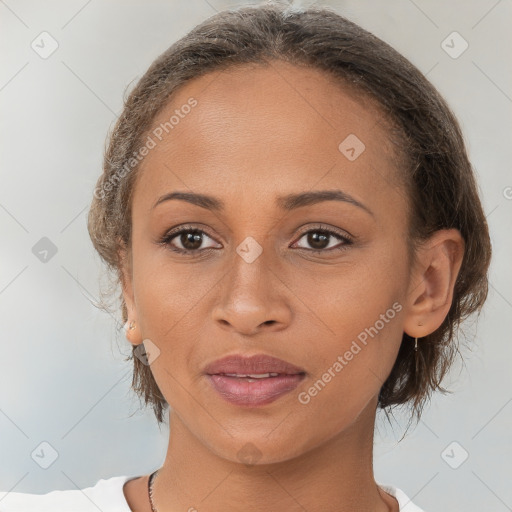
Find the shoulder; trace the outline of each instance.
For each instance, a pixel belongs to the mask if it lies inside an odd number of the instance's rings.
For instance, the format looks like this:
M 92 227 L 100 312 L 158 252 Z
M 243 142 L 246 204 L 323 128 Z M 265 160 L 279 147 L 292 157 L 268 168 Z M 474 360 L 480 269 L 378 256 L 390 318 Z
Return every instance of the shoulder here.
M 123 492 L 123 487 L 126 482 L 138 477 L 118 476 L 107 479 L 101 479 L 93 486 L 76 490 L 54 491 L 44 494 L 33 494 L 4 491 L 0 491 L 0 512 L 31 512 L 35 510 L 39 512 L 97 512 L 99 508 L 104 512 L 131 512 Z M 377 483 L 383 490 L 397 499 L 400 507 L 400 512 L 425 512 L 414 504 L 408 496 L 400 489 L 388 484 Z
M 126 482 L 137 477 L 118 476 L 107 479 L 101 479 L 93 486 L 82 489 L 60 491 L 56 490 L 45 494 L 34 494 L 4 491 L 0 491 L 0 512 L 32 512 L 36 510 L 40 512 L 97 512 L 101 510 L 105 512 L 131 512 L 123 492 L 123 487 Z
M 399 511 L 402 512 L 426 512 L 414 504 L 410 498 L 406 495 L 404 491 L 394 486 L 389 484 L 385 484 L 377 482 L 380 488 L 392 496 L 395 497 L 399 504 Z

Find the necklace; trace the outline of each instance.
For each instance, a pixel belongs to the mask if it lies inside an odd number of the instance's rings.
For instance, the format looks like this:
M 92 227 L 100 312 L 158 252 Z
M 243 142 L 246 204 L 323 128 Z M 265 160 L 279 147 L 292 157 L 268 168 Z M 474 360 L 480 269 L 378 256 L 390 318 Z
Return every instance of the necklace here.
M 150 475 L 148 483 L 148 488 L 149 498 L 151 506 L 152 512 L 157 512 L 157 510 L 154 505 L 153 500 L 153 482 L 158 472 L 158 470 L 157 470 Z

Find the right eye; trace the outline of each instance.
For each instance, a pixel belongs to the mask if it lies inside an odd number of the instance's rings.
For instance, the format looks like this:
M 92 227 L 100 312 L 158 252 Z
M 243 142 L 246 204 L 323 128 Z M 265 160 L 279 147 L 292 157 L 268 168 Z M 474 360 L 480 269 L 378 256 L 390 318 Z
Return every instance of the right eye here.
M 207 233 L 200 229 L 189 227 L 181 227 L 181 228 L 173 230 L 165 234 L 160 243 L 167 246 L 172 250 L 178 253 L 186 254 L 199 253 L 206 250 L 210 250 L 214 247 L 201 248 L 205 238 L 213 241 L 213 239 L 207 235 Z

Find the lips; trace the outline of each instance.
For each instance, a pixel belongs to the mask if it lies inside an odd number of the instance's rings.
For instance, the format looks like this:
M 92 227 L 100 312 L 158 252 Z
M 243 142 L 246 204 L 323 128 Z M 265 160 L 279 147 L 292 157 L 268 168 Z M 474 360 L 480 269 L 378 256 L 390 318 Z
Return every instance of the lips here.
M 248 357 L 239 355 L 231 355 L 215 361 L 205 367 L 204 372 L 209 375 L 220 375 L 220 374 L 232 376 L 256 378 L 263 376 L 268 377 L 276 377 L 280 375 L 294 375 L 306 373 L 304 369 L 296 366 L 286 361 L 270 356 L 263 354 L 259 354 Z
M 234 405 L 248 407 L 255 407 L 268 405 L 297 387 L 305 377 L 305 370 L 283 360 L 262 354 L 249 357 L 238 355 L 232 355 L 216 361 L 206 366 L 205 371 L 206 376 L 212 387 L 222 398 Z

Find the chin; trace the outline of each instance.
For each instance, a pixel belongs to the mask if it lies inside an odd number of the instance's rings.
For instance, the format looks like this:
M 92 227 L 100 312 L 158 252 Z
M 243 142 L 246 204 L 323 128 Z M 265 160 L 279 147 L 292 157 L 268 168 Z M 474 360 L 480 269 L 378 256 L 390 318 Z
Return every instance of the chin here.
M 300 435 L 287 435 L 287 437 L 278 437 L 272 434 L 272 429 L 267 429 L 264 434 L 251 434 L 250 430 L 245 430 L 242 435 L 233 435 L 233 438 L 227 434 L 220 440 L 215 441 L 210 439 L 208 443 L 210 450 L 220 457 L 235 463 L 241 463 L 250 467 L 255 466 L 262 466 L 284 462 L 297 457 L 306 452 L 313 447 L 315 443 L 310 443 L 304 444 L 304 432 Z M 300 442 L 297 441 L 300 436 Z

